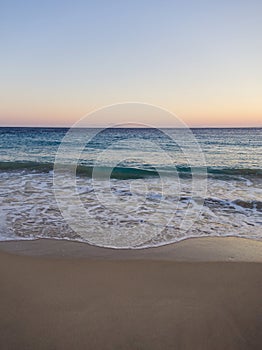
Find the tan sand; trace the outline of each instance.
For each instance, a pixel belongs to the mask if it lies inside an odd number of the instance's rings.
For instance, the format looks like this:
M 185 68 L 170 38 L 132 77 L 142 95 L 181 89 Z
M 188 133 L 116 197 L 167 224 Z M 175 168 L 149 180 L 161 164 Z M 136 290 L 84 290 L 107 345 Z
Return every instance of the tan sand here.
M 224 257 L 218 249 L 217 257 L 211 243 L 205 243 L 205 248 L 196 240 L 189 240 L 186 248 L 173 247 L 173 253 L 165 253 L 170 256 L 164 261 L 155 253 L 157 257 L 147 255 L 146 251 L 140 251 L 140 256 L 145 254 L 145 259 L 140 258 L 133 252 L 128 259 L 120 259 L 123 250 L 116 253 L 108 252 L 109 258 L 97 248 L 97 261 L 92 250 L 91 258 L 85 257 L 81 245 L 82 258 L 77 258 L 74 249 L 71 258 L 69 252 L 72 245 L 61 241 L 55 242 L 62 248 L 54 247 L 68 257 L 47 257 L 45 244 L 52 245 L 54 241 L 39 240 L 37 244 L 41 256 L 36 257 L 21 255 L 22 252 L 30 255 L 30 249 L 24 247 L 33 242 L 24 242 L 19 255 L 18 243 L 14 242 L 7 246 L 10 252 L 13 243 L 15 253 L 0 252 L 0 349 L 7 350 L 69 349 L 126 350 L 133 349 L 222 350 L 245 350 L 260 349 L 262 344 L 262 264 L 258 262 L 249 262 L 254 255 L 259 262 L 261 244 L 255 246 L 259 248 L 253 255 L 250 249 L 240 262 L 241 240 L 235 241 L 235 249 L 239 262 L 223 262 Z M 194 248 L 199 252 L 198 261 L 193 262 L 179 261 L 187 258 L 186 254 L 192 255 Z M 172 246 L 160 248 L 172 250 Z M 204 252 L 206 252 L 206 262 L 200 262 L 205 259 Z M 195 252 L 193 260 L 197 257 Z

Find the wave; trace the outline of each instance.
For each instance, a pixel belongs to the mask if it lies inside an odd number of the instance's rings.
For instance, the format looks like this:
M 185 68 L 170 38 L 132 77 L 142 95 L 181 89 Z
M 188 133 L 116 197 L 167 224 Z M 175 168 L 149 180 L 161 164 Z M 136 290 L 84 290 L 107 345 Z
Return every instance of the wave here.
M 19 162 L 0 162 L 0 171 L 23 171 L 46 172 L 50 172 L 55 168 L 53 163 L 26 162 Z M 112 169 L 111 178 L 120 179 L 135 179 L 159 176 L 157 171 L 152 169 L 151 170 L 143 169 L 128 167 L 116 167 Z M 93 173 L 94 168 L 93 166 L 79 165 L 78 164 L 76 173 L 80 176 L 84 176 L 91 177 Z M 97 166 L 96 169 L 96 176 L 103 178 L 108 172 L 112 168 L 108 167 Z M 64 170 L 64 171 L 73 169 L 71 164 L 59 166 L 59 170 Z
M 146 169 L 131 167 L 120 166 L 114 167 L 110 177 L 114 179 L 136 179 L 160 176 L 158 171 L 161 171 L 161 175 L 169 176 L 173 176 L 175 171 L 181 177 L 190 177 L 193 173 L 197 175 L 203 175 L 206 171 L 209 176 L 217 178 L 225 177 L 229 178 L 236 177 L 255 177 L 262 178 L 262 169 L 258 168 L 230 168 L 206 167 L 193 168 L 182 165 L 178 165 L 174 167 L 157 167 L 157 169 L 152 167 Z M 12 162 L 0 162 L 0 171 L 18 171 L 49 172 L 54 169 L 54 163 L 48 163 L 28 161 L 26 162 L 21 161 L 16 161 Z M 77 175 L 91 177 L 93 173 L 94 167 L 90 165 L 77 165 Z M 96 166 L 96 176 L 103 178 L 113 168 L 105 166 Z M 71 168 L 72 170 L 72 165 L 63 165 L 64 170 Z
M 232 175 L 247 176 L 262 177 L 262 169 L 256 168 L 208 168 L 207 171 L 208 173 L 216 175 Z
M 29 162 L 17 161 L 11 162 L 0 162 L 0 171 L 16 171 L 20 170 L 29 171 L 48 172 L 52 170 L 53 170 L 54 164 L 52 163 L 47 163 L 28 161 Z

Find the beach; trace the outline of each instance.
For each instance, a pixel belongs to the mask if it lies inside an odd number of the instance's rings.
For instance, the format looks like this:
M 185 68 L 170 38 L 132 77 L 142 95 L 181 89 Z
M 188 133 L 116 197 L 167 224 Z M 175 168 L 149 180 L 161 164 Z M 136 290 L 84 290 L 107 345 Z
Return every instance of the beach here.
M 15 1 L 1 1 L 1 43 L 0 168 L 0 350 L 262 350 L 262 107 L 261 98 L 262 84 L 261 65 L 262 1 L 50 1 Z
M 1 300 L 0 337 L 0 349 L 7 349 L 154 349 L 260 349 L 262 341 L 262 304 L 261 300 L 262 284 L 262 242 L 230 237 L 225 238 L 191 238 L 178 243 L 156 248 L 136 250 L 118 250 L 95 247 L 87 244 L 60 240 L 45 240 L 0 242 L 0 276 L 1 280 L 0 295 Z

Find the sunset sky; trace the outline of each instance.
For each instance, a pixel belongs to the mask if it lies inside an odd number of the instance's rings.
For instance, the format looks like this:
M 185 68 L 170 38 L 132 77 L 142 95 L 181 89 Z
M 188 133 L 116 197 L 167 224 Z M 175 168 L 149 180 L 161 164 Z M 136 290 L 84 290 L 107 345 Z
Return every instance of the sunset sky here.
M 0 63 L 1 74 L 0 95 L 0 126 L 70 126 L 88 112 L 110 104 L 127 101 L 137 101 L 161 106 L 176 114 L 190 126 L 262 126 L 262 0 L 223 0 L 219 1 L 185 0 L 135 0 L 131 1 L 115 0 L 91 1 L 87 0 L 63 1 L 52 0 L 40 1 L 0 0 L 0 42 L 1 46 Z M 166 120 L 151 120 L 155 125 L 170 126 Z

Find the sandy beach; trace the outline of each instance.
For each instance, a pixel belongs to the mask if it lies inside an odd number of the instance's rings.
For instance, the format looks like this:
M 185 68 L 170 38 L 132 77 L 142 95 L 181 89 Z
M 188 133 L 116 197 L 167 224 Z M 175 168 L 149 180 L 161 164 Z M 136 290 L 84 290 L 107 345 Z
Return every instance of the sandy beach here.
M 246 349 L 260 349 L 262 342 L 262 304 L 261 300 L 262 284 L 262 243 L 249 240 L 230 238 L 203 238 L 189 240 L 164 247 L 137 251 L 114 250 L 92 247 L 86 244 L 48 240 L 0 242 L 0 276 L 1 280 L 0 295 L 1 300 L 0 337 L 0 349 L 7 349 L 178 349 Z
M 261 65 L 262 1 L 71 1 L 51 0 L 39 1 L 0 1 L 1 53 L 0 156 L 0 350 L 262 350 L 262 86 Z

